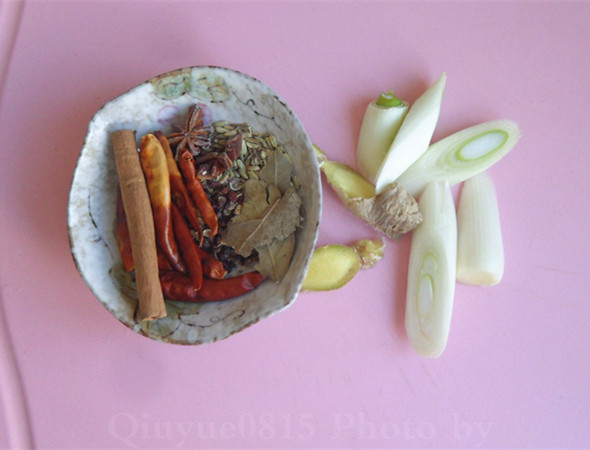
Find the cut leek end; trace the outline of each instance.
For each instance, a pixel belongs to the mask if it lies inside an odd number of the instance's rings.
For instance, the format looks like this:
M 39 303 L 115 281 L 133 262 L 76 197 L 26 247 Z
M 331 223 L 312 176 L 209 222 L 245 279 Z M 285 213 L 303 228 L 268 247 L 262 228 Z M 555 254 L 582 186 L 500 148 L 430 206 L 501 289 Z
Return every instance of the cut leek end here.
M 330 244 L 314 250 L 306 276 L 302 285 L 302 290 L 313 291 L 323 291 L 339 289 L 351 281 L 361 268 L 361 262 L 358 253 L 354 248 L 338 244 Z
M 457 280 L 462 283 L 476 285 L 495 285 L 501 281 L 504 270 L 504 255 L 501 226 L 498 206 L 492 179 L 487 172 L 483 172 L 465 181 L 462 187 L 457 214 L 458 226 Z
M 376 101 L 376 105 L 380 107 L 386 108 L 397 107 L 402 106 L 403 102 L 398 97 L 394 95 L 393 91 L 390 90 L 389 93 L 384 93 L 380 94 L 380 95 Z
M 503 275 L 503 270 L 497 271 L 483 270 L 463 269 L 457 268 L 457 281 L 463 284 L 482 286 L 491 286 L 499 284 L 501 282 Z
M 435 341 L 431 341 L 426 337 L 422 335 L 413 336 L 410 330 L 408 336 L 412 349 L 420 356 L 427 358 L 439 358 L 444 352 L 446 348 L 447 344 L 447 339 Z

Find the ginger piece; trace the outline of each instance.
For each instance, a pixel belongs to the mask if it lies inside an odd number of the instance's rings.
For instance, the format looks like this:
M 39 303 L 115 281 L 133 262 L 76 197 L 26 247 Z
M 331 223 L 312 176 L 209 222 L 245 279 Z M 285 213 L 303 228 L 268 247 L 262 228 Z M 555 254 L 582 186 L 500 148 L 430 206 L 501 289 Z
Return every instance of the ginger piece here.
M 336 192 L 341 200 L 346 204 L 350 198 L 361 198 L 368 199 L 375 196 L 375 187 L 365 178 L 349 166 L 345 164 L 331 161 L 327 161 L 322 165 L 321 169 L 329 183 Z
M 313 144 L 312 145 L 313 149 L 320 168 L 322 167 L 324 163 L 328 160 L 326 155 L 323 152 L 317 145 Z
M 423 220 L 415 198 L 402 186 L 394 182 L 385 187 L 382 192 L 377 195 L 373 184 L 368 180 L 348 165 L 331 161 L 327 157 L 315 144 L 314 149 L 322 170 L 327 180 L 345 206 L 356 216 L 366 221 L 376 229 L 395 241 L 402 235 L 413 229 Z
M 379 239 L 363 239 L 356 242 L 353 246 L 359 257 L 360 258 L 361 270 L 365 270 L 371 268 L 383 257 L 385 246 L 385 238 Z
M 360 269 L 360 259 L 355 249 L 348 246 L 337 244 L 329 244 L 314 250 L 307 273 L 302 286 L 302 290 L 318 291 L 335 290 L 347 284 L 357 273 Z
M 414 229 L 423 220 L 416 200 L 402 187 L 394 182 L 386 187 L 383 192 L 371 198 L 362 198 L 358 197 L 349 199 L 346 205 L 356 216 L 366 221 L 376 229 L 394 240 L 398 240 L 400 236 Z
M 314 250 L 307 273 L 302 286 L 302 290 L 319 291 L 334 290 L 342 287 L 354 278 L 359 271 L 373 267 L 382 257 L 386 239 L 375 240 L 363 239 L 350 246 L 338 244 L 329 244 Z

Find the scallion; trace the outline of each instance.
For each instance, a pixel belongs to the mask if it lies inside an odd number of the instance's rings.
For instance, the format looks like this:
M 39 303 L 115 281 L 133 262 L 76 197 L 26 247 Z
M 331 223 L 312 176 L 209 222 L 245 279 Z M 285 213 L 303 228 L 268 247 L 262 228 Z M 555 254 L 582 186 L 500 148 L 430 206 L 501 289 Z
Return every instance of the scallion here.
M 431 145 L 426 152 L 405 171 L 396 181 L 417 198 L 428 182 L 436 180 L 447 180 L 451 186 L 459 183 L 484 171 L 497 162 L 513 148 L 520 138 L 520 130 L 515 122 L 508 120 L 496 120 L 483 123 L 460 131 Z
M 403 102 L 392 92 L 394 91 L 389 91 L 389 93 L 382 93 L 376 101 L 376 105 L 385 108 L 389 108 L 401 106 Z
M 408 277 L 405 322 L 406 329 L 411 345 L 419 355 L 427 357 L 439 357 L 445 349 L 449 334 L 454 298 L 456 279 L 457 235 L 457 221 L 454 204 L 450 188 L 448 182 L 431 182 L 426 187 L 418 203 L 424 220 L 412 232 Z
M 408 111 L 409 103 L 400 100 L 392 94 L 381 94 L 378 100 L 372 101 L 367 107 L 361 125 L 357 149 L 357 163 L 359 172 L 372 182 L 375 183 L 377 173 Z
M 427 150 L 431 140 L 439 117 L 446 80 L 446 73 L 443 73 L 410 107 L 390 147 L 387 149 L 381 164 L 376 173 L 375 178 L 376 192 L 380 193 L 385 187 L 393 182 Z
M 504 254 L 501 227 L 498 204 L 492 179 L 487 172 L 483 172 L 463 182 L 457 213 L 458 229 L 457 280 L 465 284 L 482 285 L 494 285 L 501 281 L 504 269 Z

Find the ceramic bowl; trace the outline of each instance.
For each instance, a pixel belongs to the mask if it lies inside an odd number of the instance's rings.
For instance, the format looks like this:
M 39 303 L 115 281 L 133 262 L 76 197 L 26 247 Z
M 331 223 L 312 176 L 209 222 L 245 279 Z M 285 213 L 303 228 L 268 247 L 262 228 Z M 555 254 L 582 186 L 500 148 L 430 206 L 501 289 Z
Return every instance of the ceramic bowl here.
M 320 172 L 310 140 L 303 126 L 284 100 L 264 83 L 240 72 L 220 67 L 199 66 L 180 69 L 150 79 L 104 105 L 91 120 L 74 175 L 69 198 L 68 225 L 71 250 L 77 269 L 98 300 L 122 323 L 136 332 L 155 340 L 179 344 L 204 344 L 224 339 L 288 307 L 296 298 L 301 287 L 317 237 L 321 210 Z M 203 105 L 210 114 L 210 121 L 225 120 L 236 123 L 247 123 L 256 131 L 272 133 L 293 159 L 296 176 L 300 183 L 299 194 L 302 200 L 302 225 L 296 235 L 296 246 L 289 269 L 280 283 L 267 281 L 248 294 L 226 301 L 198 304 L 167 301 L 168 317 L 149 322 L 137 322 L 134 317 L 137 301 L 135 286 L 130 276 L 123 271 L 114 231 L 118 179 L 110 137 L 112 132 L 126 128 L 136 130 L 137 137 L 160 128 L 165 133 L 170 132 L 174 118 L 186 116 L 188 108 L 195 103 Z

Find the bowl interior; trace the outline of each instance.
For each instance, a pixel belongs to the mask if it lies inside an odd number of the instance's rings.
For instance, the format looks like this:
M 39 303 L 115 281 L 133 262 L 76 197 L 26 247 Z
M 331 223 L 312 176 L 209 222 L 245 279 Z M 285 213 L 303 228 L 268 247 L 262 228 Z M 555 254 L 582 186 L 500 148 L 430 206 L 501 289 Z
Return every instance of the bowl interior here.
M 242 73 L 220 67 L 191 67 L 167 73 L 151 79 L 109 102 L 97 112 L 91 121 L 73 178 L 68 209 L 68 227 L 72 254 L 79 272 L 93 293 L 118 320 L 135 331 L 156 340 L 180 344 L 201 344 L 223 339 L 289 306 L 295 299 L 302 284 L 317 237 L 321 208 L 320 173 L 310 140 L 300 122 L 284 101 L 265 84 Z M 293 160 L 295 175 L 300 183 L 299 194 L 301 198 L 303 223 L 296 235 L 296 246 L 288 272 L 279 284 L 267 280 L 253 292 L 231 300 L 199 304 L 167 302 L 168 317 L 150 322 L 136 322 L 134 318 L 137 296 L 131 277 L 123 271 L 114 231 L 116 199 L 118 180 L 110 138 L 112 132 L 127 128 L 136 130 L 137 137 L 158 129 L 169 133 L 177 120 L 184 121 L 189 107 L 195 103 L 203 105 L 210 114 L 207 121 L 225 120 L 235 123 L 246 123 L 259 132 L 273 134 Z

